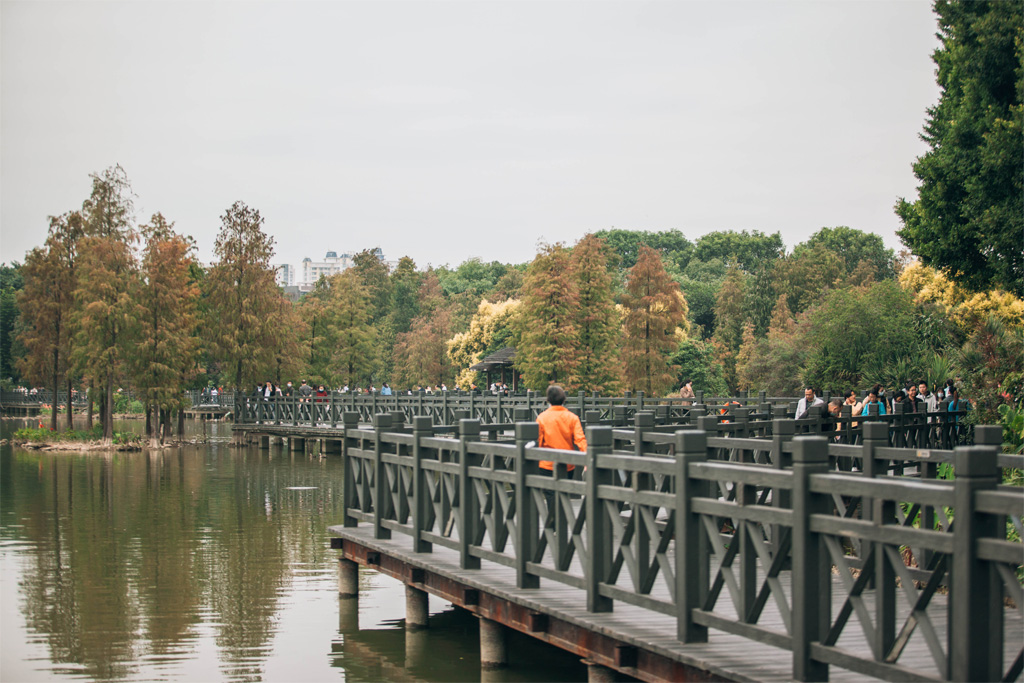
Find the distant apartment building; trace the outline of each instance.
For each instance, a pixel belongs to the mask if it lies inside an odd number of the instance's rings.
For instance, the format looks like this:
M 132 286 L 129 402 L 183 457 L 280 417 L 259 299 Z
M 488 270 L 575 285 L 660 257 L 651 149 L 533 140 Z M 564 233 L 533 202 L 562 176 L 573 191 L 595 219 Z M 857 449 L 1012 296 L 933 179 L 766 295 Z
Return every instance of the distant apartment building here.
M 339 256 L 335 251 L 327 251 L 323 261 L 314 261 L 308 257 L 303 259 L 300 269 L 301 273 L 299 283 L 300 287 L 305 286 L 312 288 L 321 276 L 328 278 L 347 269 L 353 265 L 352 253 L 343 253 Z
M 290 287 L 295 286 L 295 267 L 289 264 L 280 264 L 276 266 L 275 281 L 279 287 Z

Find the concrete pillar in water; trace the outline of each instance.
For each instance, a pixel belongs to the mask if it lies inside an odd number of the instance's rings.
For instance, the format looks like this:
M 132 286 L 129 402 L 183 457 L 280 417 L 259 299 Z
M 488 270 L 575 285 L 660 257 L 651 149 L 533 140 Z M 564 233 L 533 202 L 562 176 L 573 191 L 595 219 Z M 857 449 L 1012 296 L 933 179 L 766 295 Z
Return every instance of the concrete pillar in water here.
M 583 659 L 582 662 L 587 666 L 588 676 L 588 683 L 612 683 L 615 679 L 615 671 L 588 659 Z
M 269 450 L 270 446 L 270 435 L 261 435 L 257 438 L 259 438 L 259 446 L 261 450 Z
M 339 584 L 339 597 L 350 599 L 358 600 L 359 591 L 358 578 L 358 563 L 340 557 L 338 570 Z
M 429 662 L 429 632 L 425 629 L 409 629 L 407 628 L 405 632 L 405 665 L 407 669 L 423 668 Z
M 505 626 L 499 623 L 479 616 L 480 632 L 480 650 L 481 668 L 486 671 L 505 668 L 508 664 Z
M 305 449 L 305 439 L 301 438 L 293 437 L 289 437 L 289 442 L 290 448 L 293 452 L 296 451 L 303 452 Z
M 410 585 L 405 585 L 406 603 L 406 615 L 405 626 L 407 630 L 416 630 L 428 628 L 428 601 L 429 597 L 426 592 Z

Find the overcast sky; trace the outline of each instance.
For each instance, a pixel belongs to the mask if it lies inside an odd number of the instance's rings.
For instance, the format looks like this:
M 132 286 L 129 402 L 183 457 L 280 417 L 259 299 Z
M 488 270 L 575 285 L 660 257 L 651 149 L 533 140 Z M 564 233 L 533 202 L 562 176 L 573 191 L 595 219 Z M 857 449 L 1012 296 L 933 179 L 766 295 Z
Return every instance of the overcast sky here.
M 939 97 L 930 54 L 938 45 L 932 3 L 919 0 L 711 2 L 544 1 L 288 2 L 1 2 L 0 12 L 0 261 L 18 260 L 45 239 L 49 216 L 78 208 L 90 191 L 89 175 L 120 162 L 132 183 L 140 223 L 157 210 L 196 240 L 201 260 L 210 262 L 222 213 L 238 199 L 259 210 L 276 242 L 275 262 L 299 264 L 304 257 L 381 246 L 389 260 L 409 254 L 419 266 L 457 264 L 470 257 L 518 263 L 532 259 L 539 241 L 572 243 L 588 232 L 609 228 L 680 230 L 691 239 L 711 230 L 779 231 L 790 248 L 824 226 L 844 225 L 879 234 L 898 250 L 896 199 L 916 196 L 911 163 L 926 150 L 919 137 L 927 110 Z

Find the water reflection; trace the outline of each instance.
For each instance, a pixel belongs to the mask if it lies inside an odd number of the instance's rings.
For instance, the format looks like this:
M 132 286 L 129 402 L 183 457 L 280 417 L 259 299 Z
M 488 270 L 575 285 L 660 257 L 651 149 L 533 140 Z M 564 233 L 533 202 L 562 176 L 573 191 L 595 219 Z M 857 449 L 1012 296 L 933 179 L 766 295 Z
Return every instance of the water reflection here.
M 475 619 L 434 599 L 430 629 L 408 643 L 402 625 L 404 598 L 402 584 L 372 572 L 360 573 L 361 594 L 356 614 L 346 613 L 337 597 L 336 552 L 329 548 L 327 527 L 341 519 L 341 472 L 337 458 L 312 458 L 277 447 L 267 450 L 229 448 L 222 425 L 207 425 L 207 433 L 222 431 L 221 441 L 151 453 L 50 453 L 0 447 L 0 680 L 49 680 L 62 676 L 104 680 L 480 680 Z M 586 671 L 574 659 L 525 637 L 518 647 L 527 659 L 504 680 L 583 680 Z

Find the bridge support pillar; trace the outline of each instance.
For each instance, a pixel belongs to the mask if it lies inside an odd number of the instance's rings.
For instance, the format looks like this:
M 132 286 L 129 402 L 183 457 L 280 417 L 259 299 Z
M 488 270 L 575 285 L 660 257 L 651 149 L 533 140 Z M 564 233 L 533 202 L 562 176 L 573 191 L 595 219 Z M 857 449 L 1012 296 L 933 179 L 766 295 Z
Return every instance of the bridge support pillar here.
M 259 448 L 262 450 L 269 450 L 270 446 L 271 437 L 268 435 L 259 435 Z
M 480 652 L 481 668 L 486 671 L 505 668 L 508 664 L 506 634 L 505 627 L 499 623 L 479 616 L 480 632 Z
M 583 659 L 582 662 L 587 666 L 588 678 L 588 683 L 612 683 L 615 679 L 615 671 L 609 668 L 599 664 L 589 659 Z
M 341 454 L 342 448 L 341 440 L 335 439 L 324 439 L 323 442 L 321 452 L 323 454 Z
M 406 614 L 405 627 L 407 631 L 427 629 L 428 625 L 429 609 L 429 598 L 428 593 L 415 587 L 410 585 L 405 585 L 406 607 Z
M 359 591 L 358 578 L 358 563 L 344 558 L 340 558 L 338 567 L 339 587 L 339 597 L 358 602 Z
M 305 444 L 306 440 L 302 438 L 293 437 L 289 437 L 289 442 L 290 450 L 294 452 L 298 451 L 303 453 L 305 450 Z

